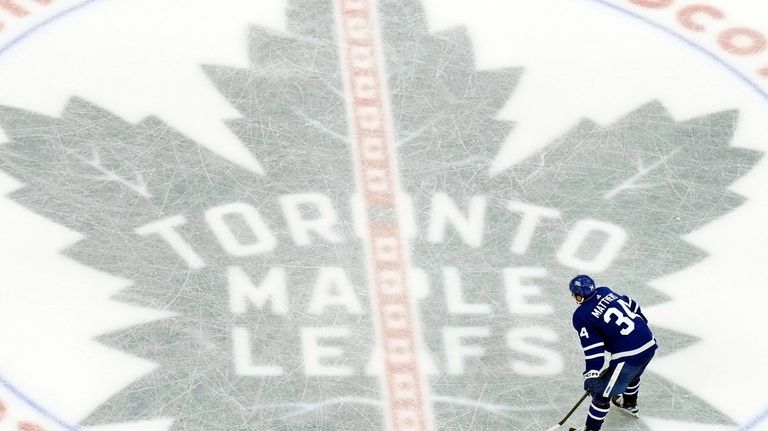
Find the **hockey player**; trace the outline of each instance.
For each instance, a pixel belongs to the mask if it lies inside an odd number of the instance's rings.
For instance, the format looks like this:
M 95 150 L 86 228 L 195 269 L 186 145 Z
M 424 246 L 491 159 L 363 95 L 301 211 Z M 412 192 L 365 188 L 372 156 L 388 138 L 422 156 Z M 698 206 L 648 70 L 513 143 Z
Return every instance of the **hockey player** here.
M 599 431 L 609 411 L 611 402 L 619 408 L 635 417 L 639 417 L 637 403 L 641 376 L 654 355 L 657 344 L 638 303 L 627 296 L 616 293 L 606 287 L 595 287 L 594 281 L 588 275 L 579 275 L 572 279 L 569 285 L 571 294 L 579 305 L 573 315 L 573 325 L 578 334 L 585 357 L 584 387 L 592 396 L 584 431 Z

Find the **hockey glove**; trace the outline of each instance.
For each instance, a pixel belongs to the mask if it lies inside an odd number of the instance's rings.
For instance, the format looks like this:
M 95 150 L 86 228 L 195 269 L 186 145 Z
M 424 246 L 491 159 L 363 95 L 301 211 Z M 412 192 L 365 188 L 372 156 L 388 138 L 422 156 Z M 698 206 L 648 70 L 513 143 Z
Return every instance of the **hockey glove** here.
M 594 396 L 602 393 L 603 389 L 603 385 L 600 379 L 600 375 L 598 371 L 593 370 L 585 373 L 584 376 L 584 388 L 590 395 Z

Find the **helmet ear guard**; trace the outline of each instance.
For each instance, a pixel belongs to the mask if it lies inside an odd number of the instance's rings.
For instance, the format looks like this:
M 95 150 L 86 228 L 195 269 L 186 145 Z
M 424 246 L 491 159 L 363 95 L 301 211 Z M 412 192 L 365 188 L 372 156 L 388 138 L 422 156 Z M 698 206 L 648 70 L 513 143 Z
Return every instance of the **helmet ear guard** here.
M 586 275 L 578 275 L 571 280 L 569 284 L 569 290 L 573 296 L 579 296 L 585 299 L 591 296 L 595 289 L 595 284 L 594 280 L 590 277 Z

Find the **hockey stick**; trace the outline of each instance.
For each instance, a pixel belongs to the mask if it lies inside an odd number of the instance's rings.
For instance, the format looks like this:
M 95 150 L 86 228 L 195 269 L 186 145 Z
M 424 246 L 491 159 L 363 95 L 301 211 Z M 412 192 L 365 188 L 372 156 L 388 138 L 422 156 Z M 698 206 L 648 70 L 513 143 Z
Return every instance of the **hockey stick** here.
M 583 402 L 590 394 L 589 392 L 585 392 L 584 394 L 567 414 L 557 425 L 555 425 L 547 430 L 548 431 L 555 431 L 565 423 L 575 411 Z
M 575 411 L 583 402 L 590 395 L 590 391 L 585 391 L 584 395 L 583 395 L 568 413 L 560 422 L 547 430 L 548 431 L 555 431 L 565 423 Z M 600 372 L 598 378 L 602 378 L 609 370 L 611 368 L 606 368 Z

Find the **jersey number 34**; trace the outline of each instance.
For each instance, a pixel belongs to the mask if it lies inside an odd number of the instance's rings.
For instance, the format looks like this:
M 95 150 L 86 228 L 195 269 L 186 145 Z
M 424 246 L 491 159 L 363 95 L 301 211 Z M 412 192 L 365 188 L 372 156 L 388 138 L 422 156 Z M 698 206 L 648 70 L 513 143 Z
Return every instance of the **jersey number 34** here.
M 620 299 L 617 301 L 625 313 L 623 313 L 617 308 L 609 308 L 604 315 L 603 318 L 606 323 L 611 323 L 612 317 L 616 316 L 615 324 L 620 327 L 627 326 L 620 330 L 620 335 L 628 335 L 636 328 L 633 320 L 639 316 L 630 310 L 629 304 Z

